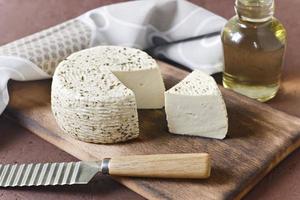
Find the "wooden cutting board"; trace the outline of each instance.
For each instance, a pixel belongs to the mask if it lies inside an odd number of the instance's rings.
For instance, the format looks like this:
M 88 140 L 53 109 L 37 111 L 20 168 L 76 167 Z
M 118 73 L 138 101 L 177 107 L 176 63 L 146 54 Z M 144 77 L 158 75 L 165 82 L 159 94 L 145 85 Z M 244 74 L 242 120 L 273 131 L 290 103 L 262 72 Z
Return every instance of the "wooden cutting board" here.
M 168 133 L 166 123 L 164 110 L 139 110 L 139 117 L 141 134 L 139 138 L 130 142 L 111 145 L 90 144 L 75 140 L 63 134 L 57 125 L 52 115 L 50 107 L 50 80 L 45 81 L 23 82 L 11 82 L 10 87 L 10 104 L 6 114 L 13 118 L 37 135 L 81 160 L 92 160 L 119 155 L 170 153 L 208 152 L 212 158 L 212 173 L 210 178 L 206 180 L 173 180 L 130 178 L 115 178 L 115 179 L 146 198 L 153 199 L 239 199 L 244 195 L 267 173 L 283 159 L 300 145 L 300 120 L 270 107 L 266 105 L 236 94 L 221 87 L 226 104 L 229 117 L 229 134 L 225 140 L 204 139 L 197 137 L 181 136 Z M 188 72 L 160 62 L 161 68 L 167 88 L 173 85 L 186 76 Z

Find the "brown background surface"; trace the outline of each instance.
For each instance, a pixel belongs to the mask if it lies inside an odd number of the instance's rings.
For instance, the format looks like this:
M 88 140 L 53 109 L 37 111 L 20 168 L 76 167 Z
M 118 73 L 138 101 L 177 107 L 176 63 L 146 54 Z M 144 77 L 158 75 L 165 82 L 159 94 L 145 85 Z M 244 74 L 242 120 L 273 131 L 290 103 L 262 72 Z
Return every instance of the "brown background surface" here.
M 0 44 L 6 43 L 79 15 L 87 10 L 114 2 L 119 2 L 117 0 L 27 0 L 0 0 Z M 299 34 L 300 30 L 299 12 L 300 4 L 300 0 L 277 0 L 276 15 L 283 23 L 286 27 L 288 32 L 288 46 L 283 74 L 283 82 L 282 87 L 277 97 L 269 103 L 272 106 L 293 115 L 300 116 L 300 77 L 300 69 L 297 68 L 300 63 L 298 58 L 300 42 Z M 43 162 L 50 161 L 68 161 L 76 159 L 38 138 L 24 129 L 1 117 L 0 122 L 0 163 L 27 162 L 39 161 Z M 99 199 L 144 199 L 107 177 L 97 177 L 91 184 L 82 186 L 45 187 L 18 189 L 0 189 L 0 199 Z M 300 150 L 297 150 L 260 182 L 244 199 L 300 199 Z M 233 4 L 234 0 L 193 0 L 193 2 L 222 16 L 228 18 L 234 15 L 233 8 Z

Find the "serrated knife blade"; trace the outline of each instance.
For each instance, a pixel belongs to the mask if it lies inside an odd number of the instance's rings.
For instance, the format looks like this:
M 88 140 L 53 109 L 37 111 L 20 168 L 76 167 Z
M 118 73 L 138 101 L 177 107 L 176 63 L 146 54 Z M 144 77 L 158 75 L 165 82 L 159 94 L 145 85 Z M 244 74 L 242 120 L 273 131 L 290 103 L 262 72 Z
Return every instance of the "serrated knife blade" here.
M 101 166 L 101 162 L 84 162 L 80 162 L 56 163 L 18 164 L 14 164 L 12 165 L 8 164 L 4 165 L 0 165 L 0 187 L 29 186 L 52 185 L 62 185 L 81 184 L 85 184 L 89 182 L 100 170 Z
M 194 153 L 190 154 L 168 154 L 146 155 L 125 156 L 110 158 L 105 158 L 101 161 L 87 161 L 73 162 L 51 163 L 12 164 L 4 164 L 0 165 L 0 187 L 31 186 L 63 185 L 82 184 L 86 184 L 99 172 L 105 175 L 142 177 L 167 178 L 208 178 L 210 174 L 210 156 L 206 153 Z

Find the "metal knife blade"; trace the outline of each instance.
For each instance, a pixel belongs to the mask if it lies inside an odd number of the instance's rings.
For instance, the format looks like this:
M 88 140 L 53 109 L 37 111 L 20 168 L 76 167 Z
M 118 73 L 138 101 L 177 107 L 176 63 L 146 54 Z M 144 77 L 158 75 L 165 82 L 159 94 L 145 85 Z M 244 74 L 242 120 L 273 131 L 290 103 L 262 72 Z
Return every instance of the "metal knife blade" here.
M 95 174 L 101 170 L 101 162 L 85 162 L 81 161 L 81 162 L 46 163 L 26 164 L 12 164 L 0 165 L 0 187 L 28 186 L 51 185 L 58 185 L 85 184 L 89 182 L 95 175 Z

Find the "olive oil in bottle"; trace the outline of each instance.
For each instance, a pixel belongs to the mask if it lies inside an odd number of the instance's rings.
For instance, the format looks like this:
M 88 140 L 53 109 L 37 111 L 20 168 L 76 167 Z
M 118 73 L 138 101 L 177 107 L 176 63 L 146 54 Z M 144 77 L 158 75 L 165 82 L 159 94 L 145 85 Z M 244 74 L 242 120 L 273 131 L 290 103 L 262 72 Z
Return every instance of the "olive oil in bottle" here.
M 274 97 L 279 89 L 281 72 L 286 44 L 286 32 L 282 24 L 277 19 L 273 17 L 274 9 L 274 0 L 236 0 L 235 7 L 237 15 L 228 21 L 223 30 L 222 39 L 224 54 L 224 63 L 223 84 L 225 88 L 228 88 L 247 96 L 263 102 L 268 100 Z

